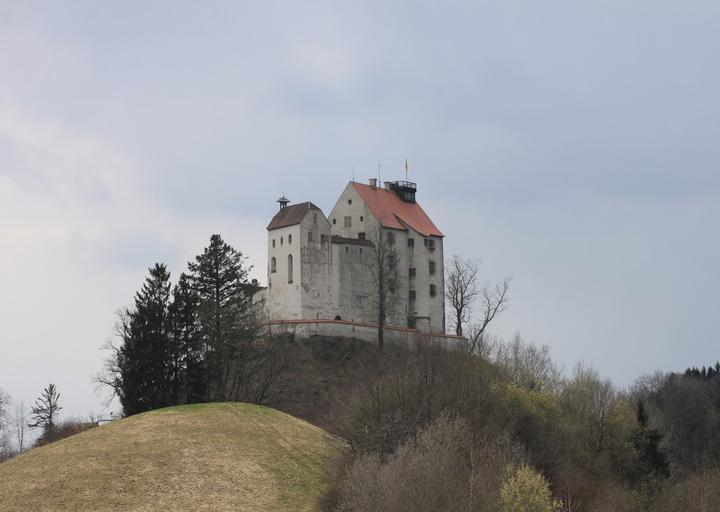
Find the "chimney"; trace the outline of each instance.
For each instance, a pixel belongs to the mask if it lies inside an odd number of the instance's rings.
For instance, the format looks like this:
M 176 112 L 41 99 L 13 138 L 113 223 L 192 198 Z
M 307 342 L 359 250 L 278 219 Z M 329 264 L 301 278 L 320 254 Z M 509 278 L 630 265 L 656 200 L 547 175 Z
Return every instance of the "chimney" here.
M 392 185 L 394 185 L 394 182 L 389 182 L 385 181 L 384 184 L 385 189 L 389 191 L 392 190 Z
M 374 188 L 378 187 L 377 186 L 377 178 L 370 178 L 369 181 L 369 185 Z

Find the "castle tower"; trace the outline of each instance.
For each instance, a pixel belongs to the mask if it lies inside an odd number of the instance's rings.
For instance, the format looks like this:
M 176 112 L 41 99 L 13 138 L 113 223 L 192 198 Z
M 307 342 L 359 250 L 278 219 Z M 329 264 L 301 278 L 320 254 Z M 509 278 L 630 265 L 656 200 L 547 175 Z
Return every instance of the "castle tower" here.
M 288 206 L 289 202 L 284 196 L 280 201 L 280 209 L 267 227 L 268 235 L 268 277 L 267 308 L 270 319 L 292 320 L 326 318 L 334 314 L 334 308 L 331 278 L 331 230 L 327 220 L 320 209 L 311 202 L 306 202 Z

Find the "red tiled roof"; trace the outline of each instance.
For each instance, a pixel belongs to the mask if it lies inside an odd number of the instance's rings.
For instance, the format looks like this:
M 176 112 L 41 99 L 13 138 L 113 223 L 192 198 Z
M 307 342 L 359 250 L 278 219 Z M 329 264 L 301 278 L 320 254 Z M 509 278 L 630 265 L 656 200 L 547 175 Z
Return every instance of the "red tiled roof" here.
M 409 227 L 421 234 L 427 236 L 445 237 L 433 223 L 419 204 L 404 202 L 395 192 L 380 188 L 353 182 L 353 185 L 364 201 L 369 209 L 384 227 L 405 230 Z
M 317 206 L 310 202 L 305 202 L 281 208 L 273 218 L 267 228 L 267 230 L 271 230 L 294 225 L 299 224 L 303 219 L 308 210 L 320 210 Z

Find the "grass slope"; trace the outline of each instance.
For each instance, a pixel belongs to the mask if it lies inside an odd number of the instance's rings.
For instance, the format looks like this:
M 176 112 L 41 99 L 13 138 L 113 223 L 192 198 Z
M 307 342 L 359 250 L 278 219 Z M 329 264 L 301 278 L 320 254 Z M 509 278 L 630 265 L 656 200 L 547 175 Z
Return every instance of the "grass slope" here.
M 168 408 L 127 418 L 33 450 L 0 465 L 0 511 L 30 510 L 35 511 L 181 511 L 318 511 L 321 497 L 332 481 L 347 450 L 343 443 L 326 432 L 294 417 L 266 407 L 228 403 L 194 405 Z

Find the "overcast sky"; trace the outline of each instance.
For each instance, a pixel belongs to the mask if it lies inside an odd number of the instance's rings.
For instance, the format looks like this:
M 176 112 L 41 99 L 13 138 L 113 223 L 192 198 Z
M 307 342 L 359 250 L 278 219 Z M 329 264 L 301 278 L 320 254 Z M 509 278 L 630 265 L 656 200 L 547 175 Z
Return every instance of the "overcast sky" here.
M 569 370 L 581 358 L 623 387 L 653 369 L 678 370 L 720 359 L 717 330 L 720 250 L 720 1 L 664 0 L 403 2 L 0 2 L 0 388 L 30 403 L 50 381 L 59 386 L 65 417 L 103 409 L 89 379 L 101 367 L 100 345 L 111 335 L 115 310 L 130 304 L 150 265 L 164 260 L 176 277 L 216 232 L 249 256 L 256 277 L 265 282 L 265 228 L 283 192 L 294 202 L 311 200 L 328 213 L 352 174 L 363 181 L 380 171 L 383 178 L 400 179 L 405 156 L 422 205 L 446 235 L 446 253 L 481 258 L 483 280 L 512 276 L 511 305 L 494 329 L 505 337 L 519 331 L 526 340 L 551 346 L 552 356 Z

